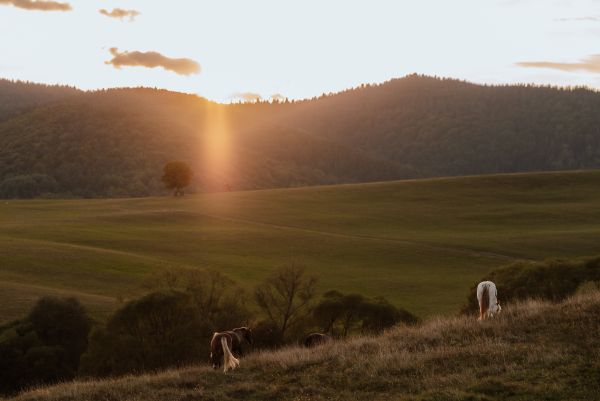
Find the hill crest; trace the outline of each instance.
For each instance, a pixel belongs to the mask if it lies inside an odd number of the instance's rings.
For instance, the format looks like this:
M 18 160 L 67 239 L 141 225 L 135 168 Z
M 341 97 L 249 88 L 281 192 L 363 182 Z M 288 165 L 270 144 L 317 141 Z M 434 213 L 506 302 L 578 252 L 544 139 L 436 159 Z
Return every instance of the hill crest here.
M 600 293 L 593 291 L 572 298 L 560 304 L 534 301 L 507 306 L 498 318 L 480 323 L 473 317 L 436 318 L 414 328 L 397 327 L 378 337 L 361 337 L 330 343 L 315 349 L 289 348 L 252 354 L 241 360 L 241 368 L 228 375 L 212 371 L 208 365 L 172 370 L 152 375 L 134 376 L 98 381 L 81 381 L 30 391 L 10 400 L 19 401 L 51 401 L 115 399 L 123 400 L 204 399 L 284 400 L 291 399 L 324 400 L 368 400 L 372 399 L 417 400 L 537 400 L 541 397 L 553 399 L 592 400 L 600 390 L 597 375 L 600 369 L 597 356 L 600 303 Z
M 160 180 L 162 165 L 171 160 L 187 160 L 197 173 L 191 191 L 221 191 L 227 188 L 238 190 L 379 181 L 412 178 L 600 168 L 600 150 L 600 94 L 587 89 L 522 86 L 484 86 L 456 80 L 413 75 L 376 85 L 366 85 L 338 93 L 295 102 L 239 104 L 218 104 L 193 95 L 146 88 L 131 88 L 81 92 L 71 88 L 0 82 L 0 138 L 4 146 L 0 150 L 0 198 L 49 197 L 101 197 L 164 195 Z M 19 104 L 4 99 L 24 99 Z

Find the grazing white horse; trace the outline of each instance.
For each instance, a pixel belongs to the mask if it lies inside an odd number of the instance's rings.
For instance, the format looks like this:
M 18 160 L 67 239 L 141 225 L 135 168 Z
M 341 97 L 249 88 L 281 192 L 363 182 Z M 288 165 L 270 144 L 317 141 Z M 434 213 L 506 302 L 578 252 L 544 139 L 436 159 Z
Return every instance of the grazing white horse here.
M 477 297 L 479 305 L 480 310 L 480 314 L 478 320 L 482 320 L 487 318 L 492 317 L 496 314 L 500 313 L 502 309 L 498 301 L 497 296 L 497 290 L 496 286 L 493 282 L 489 281 L 485 281 L 478 284 L 477 289 Z

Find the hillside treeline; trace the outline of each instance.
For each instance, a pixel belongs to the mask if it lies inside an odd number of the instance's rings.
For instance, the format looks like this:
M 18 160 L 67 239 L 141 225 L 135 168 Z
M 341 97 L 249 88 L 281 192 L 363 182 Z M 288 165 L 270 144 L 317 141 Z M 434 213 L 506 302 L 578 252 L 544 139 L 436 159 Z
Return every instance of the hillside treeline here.
M 76 299 L 42 298 L 25 318 L 0 327 L 0 395 L 10 395 L 34 385 L 54 383 L 80 377 L 104 377 L 152 371 L 195 363 L 206 363 L 209 359 L 209 344 L 214 332 L 230 330 L 242 326 L 251 326 L 253 333 L 253 344 L 244 344 L 245 353 L 257 349 L 274 348 L 301 342 L 308 332 L 317 331 L 327 333 L 336 338 L 359 334 L 378 333 L 399 323 L 414 324 L 418 319 L 409 312 L 394 306 L 382 297 L 372 299 L 359 294 L 345 294 L 335 291 L 328 291 L 320 298 L 316 292 L 317 278 L 305 274 L 302 266 L 291 264 L 281 268 L 249 294 L 236 283 L 217 272 L 183 269 L 168 270 L 150 277 L 145 283 L 146 295 L 123 303 L 105 322 L 94 321 L 85 309 Z
M 303 101 L 290 102 L 220 105 L 195 96 L 152 89 L 118 89 L 84 92 L 69 88 L 0 81 L 0 197 L 92 197 L 141 196 L 165 193 L 160 181 L 161 169 L 170 160 L 186 160 L 196 172 L 192 191 L 235 190 L 473 174 L 599 168 L 600 162 L 600 94 L 592 90 L 526 86 L 482 86 L 459 81 L 413 75 L 378 85 L 366 85 L 339 93 Z
M 26 317 L 0 327 L 0 394 L 13 394 L 30 386 L 58 382 L 80 377 L 109 377 L 208 362 L 209 343 L 213 333 L 243 326 L 252 327 L 253 344 L 244 344 L 244 352 L 300 343 L 308 332 L 322 332 L 339 339 L 359 334 L 363 336 L 374 335 L 399 324 L 412 325 L 419 323 L 418 319 L 408 311 L 394 306 L 382 297 L 369 298 L 359 294 L 346 294 L 333 290 L 318 295 L 316 291 L 317 278 L 306 274 L 301 265 L 290 263 L 277 271 L 256 287 L 252 293 L 246 293 L 239 285 L 217 272 L 174 268 L 149 277 L 145 283 L 146 295 L 125 302 L 105 321 L 94 321 L 76 299 L 41 298 Z M 520 302 L 531 299 L 561 302 L 587 285 L 600 289 L 600 257 L 572 260 L 555 259 L 538 262 L 521 261 L 496 269 L 483 278 L 497 283 L 504 314 L 509 313 Z M 469 291 L 468 299 L 462 313 L 471 316 L 474 322 L 477 315 L 475 284 Z

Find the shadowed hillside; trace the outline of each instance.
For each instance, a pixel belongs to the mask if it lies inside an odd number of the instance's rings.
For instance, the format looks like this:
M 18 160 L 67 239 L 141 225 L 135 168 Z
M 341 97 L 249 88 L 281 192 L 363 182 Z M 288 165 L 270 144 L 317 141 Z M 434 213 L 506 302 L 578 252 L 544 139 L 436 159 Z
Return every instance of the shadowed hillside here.
M 472 317 L 436 319 L 414 328 L 398 327 L 379 337 L 365 337 L 324 345 L 317 349 L 286 348 L 280 351 L 257 353 L 243 359 L 239 369 L 228 375 L 213 371 L 207 366 L 198 366 L 151 375 L 131 376 L 110 380 L 68 383 L 23 394 L 14 401 L 187 400 L 480 400 L 596 400 L 600 390 L 600 339 L 597 334 L 600 329 L 600 293 L 592 292 L 558 304 L 533 301 L 505 308 L 499 318 L 479 323 Z
M 379 181 L 396 179 L 494 173 L 599 168 L 600 162 L 600 94 L 590 90 L 524 86 L 481 86 L 460 81 L 412 75 L 377 85 L 369 85 L 313 99 L 295 102 L 221 105 L 195 96 L 150 89 L 115 89 L 83 93 L 74 89 L 1 81 L 0 89 L 0 198 L 49 196 L 84 197 L 144 196 L 164 193 L 160 179 L 162 166 L 170 160 L 185 160 L 192 164 L 197 175 L 190 191 L 214 191 Z
M 48 105 L 74 95 L 80 93 L 77 89 L 65 86 L 37 84 L 18 81 L 11 81 L 0 78 L 0 122 L 4 121 L 10 118 L 34 109 L 38 107 L 44 107 Z

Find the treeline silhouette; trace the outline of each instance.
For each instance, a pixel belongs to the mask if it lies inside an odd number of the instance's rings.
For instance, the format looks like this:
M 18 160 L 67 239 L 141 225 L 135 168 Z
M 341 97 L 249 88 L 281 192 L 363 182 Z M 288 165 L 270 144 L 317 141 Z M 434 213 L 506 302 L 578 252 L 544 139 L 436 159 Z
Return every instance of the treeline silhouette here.
M 589 89 L 541 87 L 528 85 L 484 86 L 455 80 L 413 75 L 377 85 L 366 85 L 339 93 L 301 101 L 222 105 L 195 96 L 153 89 L 117 89 L 83 92 L 69 88 L 0 81 L 0 197 L 74 196 L 84 197 L 141 196 L 166 193 L 160 181 L 162 167 L 170 160 L 188 161 L 196 174 L 191 190 L 248 189 L 476 174 L 600 168 L 600 94 Z
M 145 284 L 146 295 L 123 303 L 105 322 L 93 320 L 78 300 L 48 297 L 40 299 L 29 314 L 22 319 L 0 326 L 0 396 L 13 394 L 32 386 L 60 382 L 79 377 L 104 377 L 153 371 L 196 363 L 209 363 L 209 342 L 214 332 L 227 330 L 244 325 L 252 326 L 254 342 L 253 349 L 273 348 L 300 342 L 307 333 L 317 330 L 326 332 L 337 338 L 358 334 L 375 334 L 398 323 L 415 324 L 418 318 L 408 312 L 392 305 L 383 298 L 370 299 L 359 294 L 342 294 L 336 291 L 329 291 L 320 299 L 314 291 L 316 278 L 306 275 L 303 268 L 296 263 L 282 267 L 255 289 L 254 296 L 248 294 L 236 283 L 217 272 L 191 269 L 170 269 L 149 277 Z M 256 308 L 249 306 L 254 300 Z
M 396 307 L 381 297 L 370 298 L 357 293 L 345 294 L 331 289 L 320 295 L 315 291 L 318 279 L 306 273 L 302 265 L 290 262 L 274 272 L 249 294 L 236 283 L 218 272 L 192 269 L 168 269 L 148 277 L 145 283 L 146 295 L 126 301 L 105 321 L 93 320 L 77 299 L 41 298 L 28 315 L 22 319 L 0 326 L 0 395 L 11 395 L 32 386 L 60 382 L 78 377 L 106 377 L 134 373 L 150 372 L 171 367 L 208 363 L 208 345 L 213 333 L 244 325 L 252 327 L 254 342 L 244 353 L 292 344 L 300 344 L 307 333 L 318 331 L 339 339 L 355 335 L 375 335 L 398 324 L 413 325 L 420 323 L 419 319 L 406 310 Z M 490 272 L 483 280 L 491 279 L 498 285 L 500 302 L 507 310 L 528 299 L 560 302 L 578 292 L 600 288 L 600 256 L 580 259 L 553 259 L 542 261 L 518 261 Z M 474 325 L 478 307 L 475 282 L 470 289 L 461 313 L 472 317 Z

